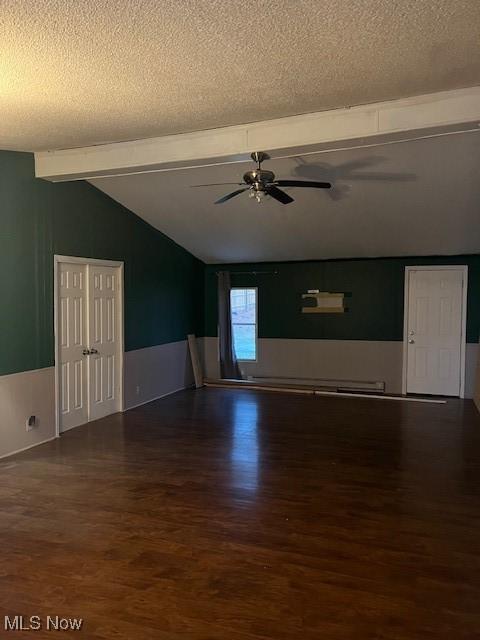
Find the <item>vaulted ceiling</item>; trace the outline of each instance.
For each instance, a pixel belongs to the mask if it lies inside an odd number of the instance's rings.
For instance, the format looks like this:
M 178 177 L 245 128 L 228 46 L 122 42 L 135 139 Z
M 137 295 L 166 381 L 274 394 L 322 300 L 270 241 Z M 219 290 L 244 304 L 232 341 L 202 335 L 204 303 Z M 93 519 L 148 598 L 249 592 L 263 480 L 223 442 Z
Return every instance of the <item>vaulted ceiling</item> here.
M 278 178 L 320 179 L 333 181 L 332 191 L 288 188 L 296 202 L 285 206 L 270 199 L 258 204 L 243 194 L 221 205 L 213 205 L 214 200 L 237 187 L 231 185 L 194 188 L 198 183 L 237 182 L 250 164 L 240 163 L 104 178 L 91 181 L 95 186 L 126 206 L 207 263 L 335 258 L 475 253 L 480 251 L 480 131 L 377 146 L 373 148 L 353 149 L 272 160 L 264 166 L 274 171 Z
M 476 0 L 263 0 L 254 3 L 225 0 L 83 0 L 79 2 L 3 0 L 0 10 L 0 147 L 22 150 L 59 149 L 205 129 L 480 84 L 480 3 Z M 346 196 L 338 203 L 318 194 L 301 196 L 312 206 L 324 202 L 338 209 L 355 200 Z M 291 171 L 295 167 L 284 165 L 282 171 Z

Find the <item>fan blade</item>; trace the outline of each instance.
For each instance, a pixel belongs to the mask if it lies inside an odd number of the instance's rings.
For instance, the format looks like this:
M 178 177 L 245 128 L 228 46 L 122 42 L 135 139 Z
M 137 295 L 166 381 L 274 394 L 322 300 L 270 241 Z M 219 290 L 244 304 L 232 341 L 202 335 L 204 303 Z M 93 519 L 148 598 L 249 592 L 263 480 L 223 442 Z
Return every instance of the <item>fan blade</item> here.
M 206 184 L 190 185 L 190 187 L 199 187 L 214 186 L 233 185 L 242 185 L 246 183 L 228 182 L 226 183 L 210 183 Z
M 278 180 L 274 182 L 276 185 L 284 187 L 303 187 L 318 188 L 327 189 L 331 188 L 331 183 L 327 182 L 306 181 L 298 180 Z
M 267 194 L 283 204 L 289 204 L 295 200 L 286 193 L 277 188 L 275 185 L 269 185 L 265 190 Z
M 232 192 L 228 194 L 217 200 L 214 204 L 218 204 L 223 203 L 234 197 L 239 194 L 249 189 L 249 187 L 239 189 Z

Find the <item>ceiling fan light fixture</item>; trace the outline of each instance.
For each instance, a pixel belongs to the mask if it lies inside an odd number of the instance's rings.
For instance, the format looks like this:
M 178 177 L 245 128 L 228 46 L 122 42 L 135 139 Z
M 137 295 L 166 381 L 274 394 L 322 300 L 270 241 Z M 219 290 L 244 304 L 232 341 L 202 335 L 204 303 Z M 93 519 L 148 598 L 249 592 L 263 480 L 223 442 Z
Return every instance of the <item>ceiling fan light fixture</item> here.
M 252 188 L 250 191 L 249 196 L 250 198 L 255 199 L 257 203 L 261 203 L 267 195 L 264 190 L 259 190 Z
M 266 197 L 270 197 L 285 205 L 294 202 L 294 198 L 278 187 L 300 187 L 328 189 L 332 186 L 329 182 L 308 181 L 300 180 L 275 180 L 275 174 L 271 171 L 262 169 L 261 165 L 262 161 L 270 157 L 264 152 L 255 152 L 251 154 L 252 159 L 257 163 L 257 167 L 253 170 L 247 171 L 243 177 L 243 182 L 239 183 L 230 183 L 243 187 L 232 192 L 216 200 L 214 204 L 221 204 L 246 191 L 250 190 L 249 197 L 256 200 L 258 204 Z M 208 185 L 192 185 L 195 186 L 216 186 L 213 184 Z

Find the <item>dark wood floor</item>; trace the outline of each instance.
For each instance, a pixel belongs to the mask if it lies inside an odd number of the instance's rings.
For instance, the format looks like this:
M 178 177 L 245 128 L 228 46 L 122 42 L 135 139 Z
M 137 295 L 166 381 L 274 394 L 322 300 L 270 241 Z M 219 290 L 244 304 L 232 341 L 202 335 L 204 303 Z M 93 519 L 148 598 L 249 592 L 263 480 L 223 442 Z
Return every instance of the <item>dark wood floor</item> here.
M 57 440 L 0 463 L 0 628 L 5 615 L 54 615 L 85 618 L 81 632 L 0 632 L 0 637 L 154 640 L 278 640 L 471 639 L 480 637 L 480 418 L 471 402 L 454 401 L 441 405 L 313 397 L 235 390 L 208 389 L 185 392 L 69 432 Z

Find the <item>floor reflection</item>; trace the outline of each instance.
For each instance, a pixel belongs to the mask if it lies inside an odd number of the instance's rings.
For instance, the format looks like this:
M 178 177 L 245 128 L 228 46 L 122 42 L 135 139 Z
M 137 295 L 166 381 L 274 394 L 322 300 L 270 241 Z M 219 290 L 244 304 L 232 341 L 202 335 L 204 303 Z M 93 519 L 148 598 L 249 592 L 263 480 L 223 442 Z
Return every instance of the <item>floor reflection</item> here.
M 444 493 L 457 492 L 464 482 L 465 463 L 464 440 L 461 412 L 464 404 L 449 401 L 449 406 L 440 405 L 441 409 L 448 410 L 451 415 L 455 415 L 456 428 L 452 428 L 451 419 L 438 419 L 434 421 L 428 419 L 430 407 L 420 406 L 408 403 L 401 403 L 401 435 L 402 439 L 401 454 L 401 469 L 403 480 L 403 485 L 421 499 L 434 499 Z M 424 412 L 425 418 L 419 429 L 419 417 L 420 411 Z
M 237 489 L 241 489 L 249 493 L 255 493 L 258 487 L 259 457 L 258 428 L 258 406 L 254 398 L 245 396 L 246 397 L 236 397 L 233 406 L 233 423 L 231 456 L 232 478 L 232 486 Z

